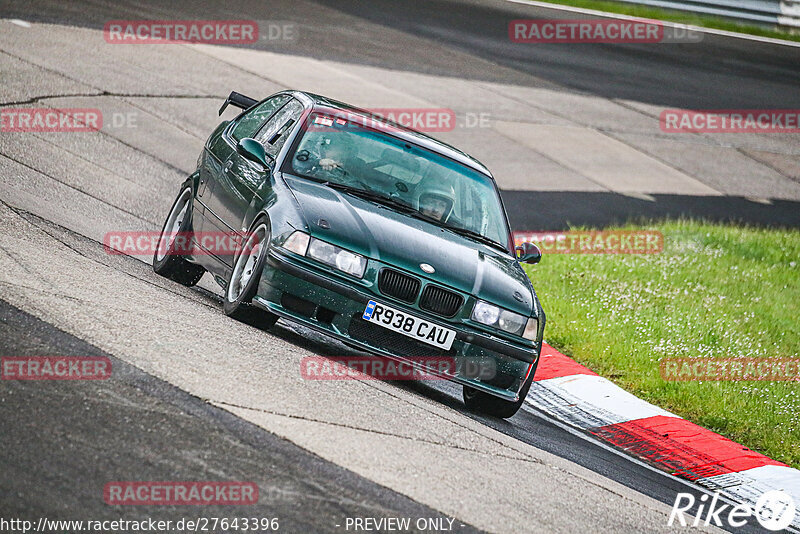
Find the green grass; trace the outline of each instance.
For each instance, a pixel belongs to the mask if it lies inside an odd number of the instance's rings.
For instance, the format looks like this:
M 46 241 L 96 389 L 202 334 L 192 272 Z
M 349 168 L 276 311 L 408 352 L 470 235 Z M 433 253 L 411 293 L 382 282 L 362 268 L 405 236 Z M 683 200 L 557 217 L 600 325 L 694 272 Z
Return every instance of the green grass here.
M 778 460 L 800 468 L 800 384 L 791 382 L 667 382 L 660 377 L 659 360 L 669 357 L 800 357 L 800 231 L 791 230 L 770 230 L 682 221 L 645 226 L 626 226 L 619 229 L 659 229 L 666 238 L 662 254 L 634 255 L 545 255 L 538 266 L 525 266 L 547 314 L 545 340 L 560 350 L 639 397 Z
M 654 19 L 692 25 L 743 33 L 786 40 L 800 41 L 800 35 L 798 31 L 775 26 L 762 26 L 755 23 L 749 24 L 724 17 L 637 5 L 624 2 L 619 2 L 604 0 L 543 0 L 551 3 L 577 7 L 627 15 L 644 18 Z

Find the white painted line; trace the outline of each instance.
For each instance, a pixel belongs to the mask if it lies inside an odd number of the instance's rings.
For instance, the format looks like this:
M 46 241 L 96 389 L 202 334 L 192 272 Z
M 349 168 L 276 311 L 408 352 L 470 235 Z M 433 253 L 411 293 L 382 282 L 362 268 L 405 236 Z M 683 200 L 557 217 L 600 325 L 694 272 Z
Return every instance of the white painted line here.
M 533 383 L 524 409 L 566 431 L 662 476 L 667 476 L 696 491 L 712 496 L 715 491 L 719 491 L 720 501 L 733 506 L 743 503 L 753 506 L 762 494 L 773 489 L 780 489 L 791 495 L 800 509 L 800 471 L 789 467 L 769 465 L 742 471 L 701 479 L 694 483 L 679 477 L 674 476 L 595 438 L 586 432 L 589 428 L 614 422 L 613 411 L 619 409 L 626 413 L 637 413 L 642 417 L 630 417 L 623 420 L 630 420 L 657 415 L 677 416 L 639 399 L 599 376 L 583 375 L 571 375 Z M 794 533 L 800 533 L 800 512 L 787 530 Z M 614 402 L 607 402 L 612 397 Z
M 666 27 L 685 29 L 698 32 L 766 43 L 800 48 L 800 42 L 789 41 L 780 39 L 759 36 L 692 25 L 660 21 Z M 601 17 L 620 19 L 620 20 L 641 21 L 643 17 L 635 17 L 627 15 L 611 13 L 597 10 L 569 6 L 534 0 L 505 0 L 508 2 L 576 13 Z
M 643 400 L 617 386 L 607 379 L 593 375 L 571 375 L 534 382 L 528 395 L 527 402 L 555 417 L 579 428 L 587 429 L 656 416 L 678 417 L 677 416 Z
M 9 22 L 16 25 L 26 28 L 30 28 L 31 26 L 32 25 L 28 22 L 20 19 L 10 19 Z
M 713 483 L 720 482 L 726 487 L 721 491 L 727 494 L 736 501 L 754 505 L 760 496 L 771 490 L 780 490 L 785 492 L 793 498 L 796 506 L 800 504 L 800 470 L 784 466 L 767 465 L 734 473 L 712 477 L 704 479 L 704 483 Z M 800 514 L 797 514 L 792 524 L 795 527 L 800 527 Z M 729 485 L 733 482 L 738 482 L 738 485 Z
M 767 465 L 740 472 L 740 473 L 751 478 L 757 482 L 763 484 L 770 489 L 779 489 L 791 495 L 796 503 L 800 503 L 800 470 L 785 466 Z
M 709 489 L 682 478 L 674 476 L 647 463 L 634 456 L 628 454 L 617 448 L 595 438 L 590 434 L 588 434 L 569 425 L 532 406 L 523 406 L 522 409 L 546 421 L 576 437 L 580 438 L 616 455 L 632 463 L 644 468 L 660 476 L 667 477 L 696 492 L 708 495 L 709 497 L 713 497 L 713 492 Z M 732 499 L 724 493 L 720 493 L 720 501 L 733 507 L 741 502 Z M 800 534 L 800 532 L 790 527 L 786 530 Z

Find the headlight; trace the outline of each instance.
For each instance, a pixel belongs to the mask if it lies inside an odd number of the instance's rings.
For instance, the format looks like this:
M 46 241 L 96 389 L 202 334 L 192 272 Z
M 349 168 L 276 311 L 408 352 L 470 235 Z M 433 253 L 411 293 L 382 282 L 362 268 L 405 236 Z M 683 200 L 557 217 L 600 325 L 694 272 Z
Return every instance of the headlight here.
M 284 248 L 299 255 L 305 256 L 307 251 L 310 238 L 309 235 L 299 231 L 294 231 L 282 246 Z
M 530 321 L 536 321 L 536 319 L 529 319 L 522 315 L 503 309 L 484 301 L 479 300 L 476 303 L 471 316 L 472 320 L 488 326 L 492 326 L 513 334 L 519 335 L 523 334 L 523 327 L 526 335 L 527 333 L 530 326 Z
M 487 325 L 495 325 L 499 317 L 500 312 L 500 308 L 484 301 L 477 301 L 472 313 L 472 319 L 480 323 Z
M 358 254 L 353 253 L 319 239 L 311 238 L 305 254 L 308 257 L 320 262 L 334 267 L 343 272 L 359 278 L 363 276 L 366 266 L 366 258 Z
M 282 247 L 299 255 L 305 256 L 334 267 L 346 273 L 359 278 L 363 276 L 367 262 L 365 257 L 348 251 L 321 240 L 314 238 L 300 231 L 294 231 L 284 243 Z

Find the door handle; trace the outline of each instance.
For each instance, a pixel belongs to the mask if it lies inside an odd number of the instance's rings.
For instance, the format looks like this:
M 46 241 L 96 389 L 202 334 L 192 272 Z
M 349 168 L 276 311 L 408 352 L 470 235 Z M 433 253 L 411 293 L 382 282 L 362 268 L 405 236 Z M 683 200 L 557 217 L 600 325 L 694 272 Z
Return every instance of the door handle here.
M 230 170 L 233 164 L 234 163 L 230 160 L 225 164 L 224 171 L 226 173 Z

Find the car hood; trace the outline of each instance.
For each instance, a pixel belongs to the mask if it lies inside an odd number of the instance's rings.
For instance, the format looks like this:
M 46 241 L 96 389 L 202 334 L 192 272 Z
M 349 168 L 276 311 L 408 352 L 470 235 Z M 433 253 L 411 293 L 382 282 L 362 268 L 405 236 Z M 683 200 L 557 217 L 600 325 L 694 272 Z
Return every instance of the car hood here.
M 284 174 L 283 178 L 296 198 L 310 234 L 341 247 L 407 271 L 420 277 L 458 290 L 529 316 L 533 309 L 533 295 L 529 280 L 515 259 L 492 248 L 426 222 L 395 211 L 390 208 L 338 191 L 316 182 Z M 435 267 L 435 274 L 427 274 L 419 267 L 423 262 Z

